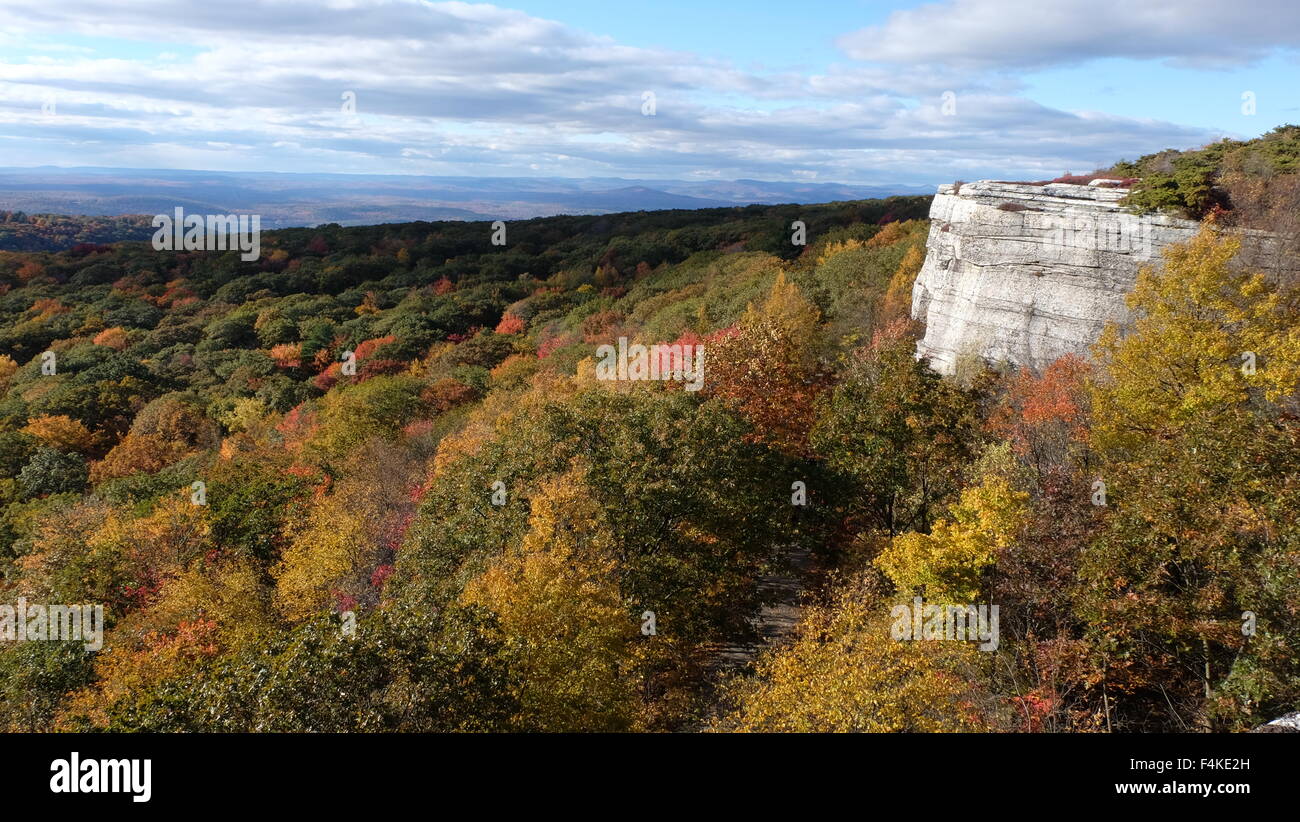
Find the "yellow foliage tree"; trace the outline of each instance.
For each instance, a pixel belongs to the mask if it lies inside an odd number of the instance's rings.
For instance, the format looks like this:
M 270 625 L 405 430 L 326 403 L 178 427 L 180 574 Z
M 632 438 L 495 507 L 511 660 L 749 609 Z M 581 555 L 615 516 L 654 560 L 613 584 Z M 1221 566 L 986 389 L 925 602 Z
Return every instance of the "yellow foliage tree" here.
M 1300 386 L 1300 330 L 1281 295 L 1264 276 L 1234 269 L 1232 261 L 1240 249 L 1240 240 L 1220 236 L 1208 225 L 1189 243 L 1169 246 L 1163 271 L 1143 268 L 1127 301 L 1136 318 L 1127 334 L 1114 324 L 1107 327 L 1096 347 L 1107 367 L 1093 390 L 1094 443 L 1103 451 L 1132 452 L 1155 432 L 1179 428 L 1190 421 L 1216 419 L 1245 407 L 1254 388 L 1271 402 L 1293 401 Z
M 616 581 L 613 537 L 602 521 L 598 504 L 587 490 L 580 469 L 544 482 L 532 500 L 529 531 L 517 549 L 509 550 L 464 589 L 463 601 L 493 610 L 510 645 L 519 652 L 521 726 L 534 731 L 632 730 L 637 708 L 632 668 L 631 642 L 637 626 L 622 602 Z
M 0 388 L 4 388 L 12 377 L 19 367 L 16 361 L 8 355 L 0 354 Z
M 916 278 L 922 267 L 925 257 L 924 248 L 919 245 L 912 245 L 907 251 L 891 278 L 882 302 L 879 324 L 883 326 L 895 320 L 910 316 L 912 291 Z
M 1295 321 L 1294 285 L 1281 288 L 1241 265 L 1239 240 L 1206 226 L 1190 242 L 1166 247 L 1164 270 L 1143 269 L 1128 301 L 1133 320 L 1128 328 L 1108 327 L 1095 349 L 1101 362 L 1091 386 L 1093 448 L 1108 501 L 1102 529 L 1080 554 L 1075 610 L 1088 621 L 1101 681 L 1110 688 L 1109 711 L 1125 729 L 1174 726 L 1221 729 L 1251 727 L 1300 695 L 1293 674 L 1300 666 L 1291 640 L 1300 624 L 1296 554 L 1297 409 L 1300 384 L 1300 328 Z M 1224 615 L 1257 612 L 1259 629 L 1248 637 Z
M 300 522 L 294 525 L 292 539 L 272 573 L 276 580 L 274 600 L 279 612 L 292 621 L 304 620 L 344 601 L 369 607 L 378 600 L 378 592 L 370 580 L 378 565 L 390 561 L 402 528 L 416 507 L 410 493 L 415 482 L 414 467 L 395 447 L 376 437 L 361 445 L 342 467 L 342 479 L 336 483 L 331 493 L 316 500 Z
M 291 621 L 300 621 L 327 609 L 336 602 L 337 596 L 353 577 L 360 573 L 374 552 L 375 547 L 365 519 L 369 508 L 365 489 L 348 483 L 313 505 L 307 525 L 297 533 L 275 570 L 276 584 L 275 600 L 280 612 Z
M 191 502 L 188 488 L 181 492 L 165 496 L 148 515 L 131 521 L 129 529 L 124 536 L 128 543 L 133 566 L 143 570 L 155 578 L 163 579 L 174 578 L 186 570 L 191 563 L 211 547 L 209 538 L 210 529 L 205 517 L 206 509 Z
M 817 258 L 816 265 L 820 266 L 833 257 L 844 252 L 862 248 L 867 245 L 864 241 L 852 238 L 840 241 L 833 241 L 827 244 L 820 252 Z
M 726 690 L 737 707 L 715 723 L 714 730 L 749 732 L 964 732 L 989 730 L 990 702 L 974 684 L 980 652 L 971 643 L 942 641 L 901 641 L 891 638 L 889 606 L 851 585 L 830 605 L 807 609 L 795 643 L 760 658 L 756 677 L 733 681 Z
M 208 565 L 198 564 L 162 585 L 155 602 L 145 609 L 130 614 L 105 637 L 105 651 L 95 660 L 96 682 L 70 696 L 57 724 L 71 731 L 84 722 L 101 727 L 108 723 L 107 708 L 119 700 L 182 672 L 191 660 L 233 651 L 265 635 L 276 627 L 260 569 L 246 560 L 231 563 Z
M 256 397 L 244 397 L 236 400 L 230 410 L 221 416 L 221 421 L 230 430 L 234 432 L 257 433 L 268 426 L 267 418 L 270 411 L 265 403 Z
M 144 636 L 150 633 L 161 635 L 175 632 L 179 626 L 204 620 L 212 623 L 211 639 L 223 650 L 235 649 L 255 640 L 276 626 L 271 604 L 270 590 L 264 582 L 262 571 L 251 561 L 242 559 L 234 561 L 192 564 L 190 568 L 162 585 L 156 599 L 149 607 L 128 616 L 116 633 L 120 635 Z
M 959 500 L 950 510 L 949 517 L 936 523 L 930 535 L 914 532 L 896 536 L 873 562 L 903 594 L 909 595 L 922 587 L 926 597 L 937 603 L 970 604 L 978 597 L 983 570 L 995 562 L 999 552 L 1009 547 L 1029 517 L 1028 494 L 1014 489 L 1005 477 L 989 476 L 982 482 L 963 491 Z
M 814 304 L 804 297 L 797 285 L 786 278 L 785 271 L 779 272 L 767 297 L 760 309 L 756 311 L 753 306 L 749 306 L 741 325 L 755 326 L 763 322 L 774 324 L 791 334 L 802 333 L 806 334 L 817 325 L 820 319 L 820 313 Z

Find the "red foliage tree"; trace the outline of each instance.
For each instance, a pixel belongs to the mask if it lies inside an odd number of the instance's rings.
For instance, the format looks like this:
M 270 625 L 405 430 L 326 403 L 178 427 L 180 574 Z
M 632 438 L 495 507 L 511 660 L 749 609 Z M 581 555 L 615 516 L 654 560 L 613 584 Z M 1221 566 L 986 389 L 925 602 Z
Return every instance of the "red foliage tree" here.
M 523 320 L 518 315 L 510 313 L 505 313 L 495 329 L 495 333 L 505 335 L 518 334 L 523 332 L 525 327 Z

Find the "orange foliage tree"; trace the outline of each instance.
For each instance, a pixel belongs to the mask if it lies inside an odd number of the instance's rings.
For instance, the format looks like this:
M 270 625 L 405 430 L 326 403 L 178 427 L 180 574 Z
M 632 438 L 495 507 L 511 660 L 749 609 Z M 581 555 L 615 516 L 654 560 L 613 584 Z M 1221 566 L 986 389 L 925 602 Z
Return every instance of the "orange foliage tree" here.
M 38 438 L 48 445 L 62 451 L 74 451 L 84 453 L 92 448 L 97 438 L 84 424 L 65 415 L 45 415 L 31 419 L 23 430 L 27 433 Z
M 182 458 L 187 450 L 183 443 L 176 442 L 155 434 L 129 434 L 102 459 L 90 466 L 90 480 L 94 483 L 139 473 L 154 473 Z
M 712 335 L 705 343 L 705 387 L 710 394 L 720 397 L 754 427 L 750 439 L 764 442 L 788 454 L 800 455 L 808 452 L 808 435 L 815 418 L 815 400 L 828 383 L 827 377 L 817 360 L 815 344 L 819 318 L 818 311 L 783 274 L 779 274 L 762 307 L 750 306 L 736 327 Z
M 1078 355 L 1068 355 L 1055 360 L 1040 376 L 1027 369 L 1017 372 L 1008 382 L 1006 394 L 991 415 L 988 424 L 990 430 L 1010 443 L 1015 453 L 1033 468 L 1042 482 L 1069 470 L 1071 459 L 1083 456 L 1082 445 L 1087 439 L 1089 406 L 1086 380 L 1090 370 L 1086 361 Z
M 129 341 L 125 329 L 118 327 L 111 327 L 100 332 L 91 340 L 94 344 L 111 348 L 118 351 L 124 350 L 127 346 Z

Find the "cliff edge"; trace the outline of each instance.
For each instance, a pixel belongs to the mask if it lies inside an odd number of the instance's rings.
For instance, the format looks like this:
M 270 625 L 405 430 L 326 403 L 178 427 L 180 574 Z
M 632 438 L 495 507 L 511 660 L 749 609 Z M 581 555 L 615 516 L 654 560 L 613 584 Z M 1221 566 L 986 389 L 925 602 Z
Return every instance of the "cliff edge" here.
M 932 204 L 926 258 L 913 289 L 912 316 L 927 326 L 916 355 L 928 357 L 934 370 L 951 375 L 962 358 L 977 357 L 1041 369 L 1065 353 L 1085 353 L 1109 319 L 1123 320 L 1126 312 L 1124 297 L 1134 286 L 1139 265 L 1159 260 L 1163 247 L 1190 239 L 1200 227 L 1196 222 L 1158 214 L 1134 215 L 1118 205 L 1129 190 L 1101 185 L 980 182 L 940 186 Z

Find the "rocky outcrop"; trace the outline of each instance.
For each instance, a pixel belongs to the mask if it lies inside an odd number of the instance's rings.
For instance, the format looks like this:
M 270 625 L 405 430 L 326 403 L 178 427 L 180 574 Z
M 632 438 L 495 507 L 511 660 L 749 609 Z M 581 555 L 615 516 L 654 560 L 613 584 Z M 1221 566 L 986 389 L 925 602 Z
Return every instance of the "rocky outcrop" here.
M 1124 296 L 1133 288 L 1140 264 L 1159 261 L 1161 249 L 1172 243 L 1185 241 L 1195 234 L 1198 223 L 1162 215 L 1134 215 L 1118 205 L 1129 190 L 1110 186 L 1059 184 L 1033 185 L 984 181 L 941 186 L 932 204 L 926 259 L 914 285 L 912 315 L 925 323 L 926 332 L 917 349 L 938 372 L 952 374 L 962 358 L 977 357 L 1041 369 L 1066 353 L 1085 353 L 1109 320 L 1125 318 Z
M 1300 712 L 1292 712 L 1253 729 L 1252 733 L 1300 733 Z

